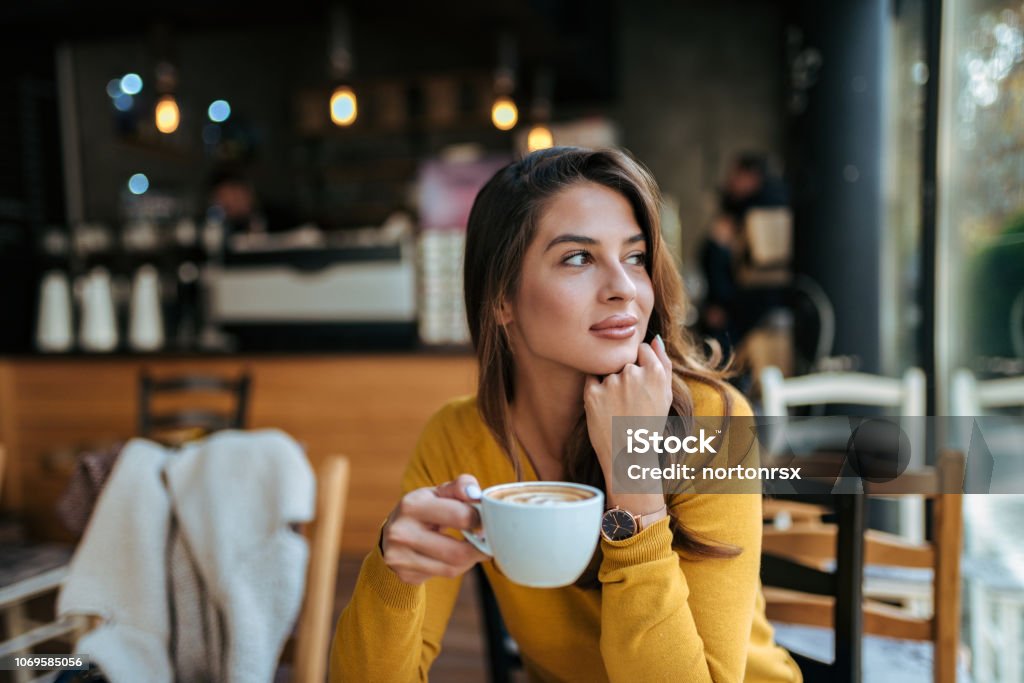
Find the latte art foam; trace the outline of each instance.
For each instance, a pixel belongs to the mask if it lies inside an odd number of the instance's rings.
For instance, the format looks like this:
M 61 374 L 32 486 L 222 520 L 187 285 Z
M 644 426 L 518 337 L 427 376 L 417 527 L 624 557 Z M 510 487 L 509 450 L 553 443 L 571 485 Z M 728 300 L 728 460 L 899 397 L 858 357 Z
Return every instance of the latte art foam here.
M 571 487 L 557 486 L 523 486 L 504 489 L 489 494 L 493 499 L 524 505 L 553 505 L 581 501 L 594 497 L 590 491 Z

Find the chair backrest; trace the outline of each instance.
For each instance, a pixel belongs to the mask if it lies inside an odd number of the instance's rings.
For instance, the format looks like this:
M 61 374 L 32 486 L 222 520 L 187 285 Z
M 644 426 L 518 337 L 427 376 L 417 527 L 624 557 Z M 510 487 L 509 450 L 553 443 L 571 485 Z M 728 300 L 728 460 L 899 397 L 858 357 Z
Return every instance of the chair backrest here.
M 1000 409 L 1024 407 L 1024 376 L 999 378 L 979 381 L 971 371 L 961 368 L 954 372 L 951 384 L 950 404 L 951 414 L 957 417 L 982 419 L 954 420 L 952 424 L 951 443 L 958 448 L 970 451 L 973 431 L 976 426 L 982 426 L 985 438 L 989 446 L 1007 453 L 1016 453 L 1024 433 L 1019 416 L 1002 418 L 985 418 Z
M 236 377 L 228 377 L 194 374 L 155 378 L 144 370 L 139 377 L 138 431 L 141 436 L 151 437 L 156 434 L 181 430 L 196 429 L 200 435 L 223 429 L 241 429 L 246 428 L 251 378 L 247 371 Z M 231 399 L 232 407 L 226 411 L 190 406 L 156 412 L 154 406 L 155 400 L 172 394 L 186 395 L 199 406 L 209 402 L 200 400 L 200 395 L 211 396 L 218 394 L 226 395 Z
M 898 379 L 858 372 L 820 372 L 786 379 L 778 367 L 766 367 L 761 374 L 762 408 L 763 416 L 781 418 L 778 424 L 772 423 L 767 443 L 770 452 L 776 452 L 783 442 L 789 410 L 794 407 L 833 404 L 849 404 L 898 409 L 900 416 L 915 417 L 925 416 L 925 374 L 920 368 L 912 367 L 904 372 L 902 379 Z M 910 466 L 922 466 L 924 462 L 924 421 L 914 421 L 904 426 L 912 444 Z
M 961 368 L 956 371 L 953 376 L 950 400 L 952 414 L 958 416 L 983 416 L 987 410 L 1019 406 L 1024 406 L 1024 376 L 984 380 L 979 382 L 971 371 Z
M 317 469 L 317 494 L 314 520 L 306 526 L 305 532 L 309 543 L 309 557 L 304 597 L 294 632 L 293 673 L 291 680 L 295 683 L 323 683 L 326 677 L 341 550 L 342 534 L 349 490 L 350 470 L 348 457 L 340 455 L 327 456 Z M 0 589 L 0 613 L 44 592 L 57 589 L 67 573 L 67 567 L 63 566 L 10 588 Z M 64 618 L 33 635 L 16 639 L 28 644 L 0 642 L 0 650 L 26 651 L 31 645 L 70 633 L 76 633 L 76 639 L 99 624 L 102 620 L 96 617 L 86 619 L 75 616 Z
M 769 453 L 778 452 L 785 439 L 787 430 L 786 420 L 792 407 L 813 405 L 846 404 L 889 408 L 906 417 L 922 417 L 926 413 L 925 396 L 926 377 L 921 368 L 913 367 L 906 370 L 901 379 L 856 372 L 823 372 L 785 379 L 778 368 L 769 367 L 762 370 L 761 381 L 763 412 L 765 416 L 782 418 L 779 424 L 772 423 L 766 438 Z M 900 533 L 913 540 L 923 539 L 923 507 L 919 499 L 904 497 L 899 502 Z M 913 420 L 901 426 L 908 435 L 910 446 L 909 468 L 913 469 L 925 466 L 925 426 L 923 420 Z
M 323 683 L 326 679 L 330 642 L 336 597 L 338 570 L 340 561 L 342 537 L 350 479 L 350 467 L 348 458 L 341 455 L 333 455 L 326 458 L 317 469 L 317 488 L 315 518 L 304 530 L 309 544 L 309 558 L 304 596 L 294 632 L 292 683 Z M 100 622 L 96 619 L 93 627 Z
M 856 372 L 822 372 L 786 379 L 778 368 L 769 367 L 762 370 L 761 379 L 764 415 L 783 417 L 787 416 L 789 407 L 825 404 L 852 404 L 896 408 L 905 416 L 923 416 L 925 412 L 925 374 L 920 368 L 909 368 L 900 379 Z
M 336 591 L 336 584 L 341 552 L 342 533 L 347 502 L 350 474 L 349 460 L 346 456 L 335 455 L 326 458 L 318 470 L 316 516 L 308 531 L 310 553 L 305 594 L 296 631 L 293 682 L 298 683 L 323 683 L 326 677 Z
M 849 495 L 833 496 L 847 511 L 839 511 L 837 524 L 814 519 L 812 508 L 809 516 L 784 529 L 764 528 L 762 573 L 769 618 L 774 621 L 830 628 L 836 630 L 836 660 L 829 664 L 798 656 L 802 666 L 831 680 L 858 680 L 861 633 L 933 643 L 933 680 L 937 683 L 953 683 L 956 679 L 956 658 L 959 645 L 960 595 L 960 558 L 963 533 L 961 490 L 965 456 L 957 451 L 943 453 L 938 466 L 920 471 L 901 483 L 901 491 L 915 490 L 931 500 L 932 537 L 925 543 L 909 543 L 903 538 L 863 528 L 863 496 Z M 863 598 L 863 564 L 932 570 L 932 614 L 924 617 L 903 611 L 890 605 Z M 867 484 L 868 495 L 886 493 L 885 487 Z M 837 568 L 833 575 L 822 570 L 831 564 Z M 783 503 L 773 513 L 789 508 Z

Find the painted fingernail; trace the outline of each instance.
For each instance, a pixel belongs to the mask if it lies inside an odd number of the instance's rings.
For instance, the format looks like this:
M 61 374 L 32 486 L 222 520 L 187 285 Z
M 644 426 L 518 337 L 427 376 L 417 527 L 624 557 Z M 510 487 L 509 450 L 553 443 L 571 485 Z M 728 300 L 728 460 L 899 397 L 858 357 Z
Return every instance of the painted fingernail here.
M 665 348 L 664 343 L 659 333 L 655 338 L 663 350 Z
M 481 498 L 481 491 L 478 485 L 474 484 L 469 484 L 464 489 L 465 495 L 469 498 L 475 500 Z

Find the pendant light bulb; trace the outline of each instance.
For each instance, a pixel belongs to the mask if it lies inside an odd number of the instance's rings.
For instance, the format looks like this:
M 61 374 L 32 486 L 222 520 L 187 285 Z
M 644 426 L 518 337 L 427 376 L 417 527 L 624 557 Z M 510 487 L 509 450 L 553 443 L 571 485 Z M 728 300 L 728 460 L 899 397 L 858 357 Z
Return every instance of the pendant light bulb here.
M 175 99 L 172 95 L 164 95 L 158 102 L 155 109 L 155 123 L 157 128 L 161 133 L 170 134 L 176 131 L 180 122 L 180 113 L 178 105 Z
M 357 118 L 358 110 L 357 97 L 353 90 L 347 86 L 339 86 L 334 91 L 330 100 L 330 108 L 331 120 L 335 125 L 343 127 L 351 125 Z
M 506 131 L 514 128 L 518 120 L 518 110 L 513 100 L 509 97 L 505 96 L 501 96 L 496 99 L 492 107 L 492 122 L 494 126 L 500 130 Z

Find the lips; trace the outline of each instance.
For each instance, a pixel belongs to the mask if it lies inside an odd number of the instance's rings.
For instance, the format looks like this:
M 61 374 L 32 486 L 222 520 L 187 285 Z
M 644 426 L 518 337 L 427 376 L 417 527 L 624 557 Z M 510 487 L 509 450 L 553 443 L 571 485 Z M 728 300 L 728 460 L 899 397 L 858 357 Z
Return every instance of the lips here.
M 623 341 L 631 339 L 637 334 L 637 327 L 638 319 L 634 316 L 622 314 L 611 316 L 592 326 L 590 329 L 591 334 L 601 338 L 610 340 Z
M 592 326 L 589 330 L 594 331 L 611 330 L 619 328 L 627 328 L 635 326 L 639 320 L 634 316 L 626 314 L 617 314 L 609 317 Z

